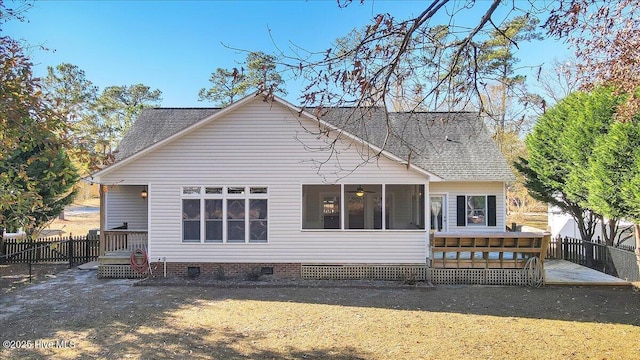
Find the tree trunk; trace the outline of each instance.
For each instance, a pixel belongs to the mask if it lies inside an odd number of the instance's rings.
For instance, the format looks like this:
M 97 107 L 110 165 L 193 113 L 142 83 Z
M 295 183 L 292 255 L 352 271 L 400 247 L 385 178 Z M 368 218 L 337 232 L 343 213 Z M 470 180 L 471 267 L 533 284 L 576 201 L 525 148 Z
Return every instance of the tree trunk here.
M 597 223 L 597 219 L 594 214 L 586 210 L 581 209 L 577 205 L 569 207 L 569 212 L 576 222 L 582 240 L 587 241 L 592 241 L 595 230 L 595 224 Z M 587 222 L 585 225 L 585 218 Z
M 603 221 L 602 226 L 602 231 L 603 235 L 606 245 L 611 246 L 615 245 L 614 244 L 614 240 L 617 230 L 617 222 L 618 220 L 611 219 L 607 219 L 606 225 Z

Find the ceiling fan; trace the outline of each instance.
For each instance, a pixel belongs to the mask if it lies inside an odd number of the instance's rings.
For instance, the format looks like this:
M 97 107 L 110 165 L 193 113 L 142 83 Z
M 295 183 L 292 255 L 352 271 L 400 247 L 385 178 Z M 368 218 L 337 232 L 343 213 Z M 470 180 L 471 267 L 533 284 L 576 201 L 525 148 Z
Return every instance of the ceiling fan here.
M 375 193 L 375 191 L 369 191 L 362 188 L 364 187 L 360 186 L 359 185 L 355 191 L 345 191 L 348 193 L 352 193 L 356 195 L 358 197 L 362 197 L 367 193 Z

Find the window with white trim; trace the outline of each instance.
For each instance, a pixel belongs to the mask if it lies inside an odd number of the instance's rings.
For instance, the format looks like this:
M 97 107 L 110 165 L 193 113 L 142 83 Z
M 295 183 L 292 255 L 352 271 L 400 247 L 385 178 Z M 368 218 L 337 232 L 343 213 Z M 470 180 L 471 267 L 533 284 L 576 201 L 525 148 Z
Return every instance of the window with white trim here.
M 183 186 L 182 191 L 182 243 L 266 243 L 268 239 L 268 187 L 236 186 Z

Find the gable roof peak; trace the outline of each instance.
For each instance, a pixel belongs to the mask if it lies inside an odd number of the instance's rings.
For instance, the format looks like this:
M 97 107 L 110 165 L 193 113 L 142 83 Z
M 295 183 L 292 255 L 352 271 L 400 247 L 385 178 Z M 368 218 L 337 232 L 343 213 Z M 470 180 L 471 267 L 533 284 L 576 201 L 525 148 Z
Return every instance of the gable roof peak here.
M 317 116 L 313 114 L 313 109 L 299 108 L 274 95 L 273 101 L 332 127 L 343 130 L 357 139 L 382 150 L 401 161 L 411 158 L 411 165 L 433 174 L 444 180 L 457 181 L 479 180 L 484 181 L 511 181 L 515 179 L 511 170 L 484 125 L 480 113 L 466 111 L 456 112 L 390 112 L 388 118 L 384 115 L 386 110 L 380 106 L 366 113 L 356 111 L 356 107 L 327 108 Z M 188 131 L 243 105 L 259 95 L 254 93 L 224 108 L 162 107 L 145 109 L 123 139 L 117 150 L 116 164 L 134 155 L 141 156 L 143 151 Z

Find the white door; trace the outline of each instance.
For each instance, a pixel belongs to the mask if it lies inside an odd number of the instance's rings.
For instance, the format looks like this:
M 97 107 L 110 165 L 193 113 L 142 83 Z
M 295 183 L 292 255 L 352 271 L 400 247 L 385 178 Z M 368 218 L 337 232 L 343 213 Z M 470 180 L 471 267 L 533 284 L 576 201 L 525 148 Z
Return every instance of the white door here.
M 446 231 L 447 227 L 446 208 L 446 195 L 442 195 L 432 194 L 430 197 L 430 222 L 431 230 L 438 231 Z

